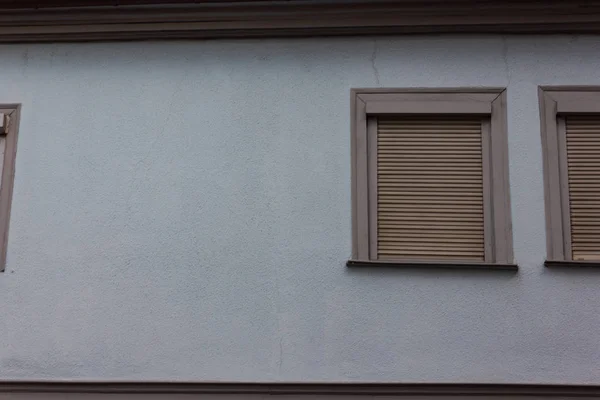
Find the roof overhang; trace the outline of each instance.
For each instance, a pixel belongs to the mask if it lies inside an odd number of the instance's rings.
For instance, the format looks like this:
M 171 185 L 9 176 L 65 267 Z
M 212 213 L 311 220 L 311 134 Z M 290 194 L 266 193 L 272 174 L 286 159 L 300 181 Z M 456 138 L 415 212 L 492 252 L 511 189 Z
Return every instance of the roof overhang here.
M 0 0 L 0 42 L 33 42 L 213 38 L 239 38 L 350 35 L 433 33 L 600 33 L 600 0 L 433 0 L 290 0 L 268 1 L 244 0 L 240 1 L 142 0 L 50 0 L 46 1 L 16 0 Z

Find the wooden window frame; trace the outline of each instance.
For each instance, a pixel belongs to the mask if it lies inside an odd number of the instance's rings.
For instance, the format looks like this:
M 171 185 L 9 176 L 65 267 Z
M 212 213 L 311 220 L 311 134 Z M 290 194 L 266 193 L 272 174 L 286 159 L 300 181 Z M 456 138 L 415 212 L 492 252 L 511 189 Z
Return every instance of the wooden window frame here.
M 565 116 L 572 114 L 600 114 L 600 86 L 539 86 L 538 91 L 543 159 L 546 229 L 547 254 L 545 264 L 549 267 L 572 266 L 581 266 L 600 267 L 600 261 L 576 261 L 572 260 L 571 244 L 569 195 Z
M 6 137 L 2 174 L 0 184 L 0 272 L 5 271 L 7 253 L 10 218 L 14 178 L 17 143 L 21 108 L 20 104 L 0 104 L 0 113 L 5 117 L 1 128 L 0 133 Z
M 407 267 L 431 266 L 435 267 L 516 269 L 513 259 L 512 228 L 511 224 L 506 103 L 506 90 L 502 88 L 483 88 L 473 89 L 454 88 L 450 89 L 351 89 L 352 194 L 352 228 L 353 238 L 352 259 L 348 261 L 347 266 L 371 266 L 375 265 Z M 490 178 L 484 180 L 484 218 L 485 262 L 430 261 L 418 260 L 378 261 L 372 250 L 377 243 L 376 194 L 377 181 L 376 158 L 369 151 L 375 149 L 373 145 L 369 146 L 368 140 L 376 138 L 376 115 L 488 115 L 490 123 L 481 125 L 483 132 L 488 131 L 489 135 L 482 135 L 484 174 Z

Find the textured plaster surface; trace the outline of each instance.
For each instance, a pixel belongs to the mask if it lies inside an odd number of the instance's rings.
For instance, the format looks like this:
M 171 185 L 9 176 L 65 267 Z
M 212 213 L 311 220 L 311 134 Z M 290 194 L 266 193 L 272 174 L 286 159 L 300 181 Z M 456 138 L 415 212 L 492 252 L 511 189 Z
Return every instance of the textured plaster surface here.
M 537 85 L 600 85 L 600 37 L 410 36 L 406 37 L 37 45 L 0 45 L 0 102 L 23 103 L 6 273 L 0 275 L 0 379 L 89 379 L 231 381 L 346 381 L 595 383 L 600 379 L 600 272 L 591 270 L 551 270 L 542 268 L 545 252 L 544 201 Z M 508 87 L 510 174 L 515 257 L 520 266 L 519 273 L 423 270 L 349 270 L 343 265 L 351 253 L 349 101 L 351 87 Z

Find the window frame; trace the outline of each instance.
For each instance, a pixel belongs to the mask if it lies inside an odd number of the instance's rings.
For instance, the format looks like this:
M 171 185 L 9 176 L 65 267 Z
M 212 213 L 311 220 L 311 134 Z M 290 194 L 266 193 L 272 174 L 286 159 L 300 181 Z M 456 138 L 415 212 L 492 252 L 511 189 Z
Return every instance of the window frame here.
M 392 89 L 381 88 L 377 89 L 351 89 L 352 212 L 352 258 L 346 265 L 351 266 L 390 265 L 396 266 L 489 267 L 517 269 L 513 262 L 513 252 L 508 165 L 508 150 L 506 100 L 506 88 Z M 484 175 L 489 177 L 487 184 L 484 177 L 484 218 L 485 262 L 443 260 L 409 260 L 379 261 L 371 255 L 377 242 L 377 233 L 376 207 L 370 205 L 376 204 L 377 173 L 376 168 L 376 148 L 368 141 L 376 139 L 376 115 L 421 115 L 426 114 L 434 116 L 447 115 L 489 115 L 489 123 L 482 122 L 482 132 L 488 130 L 490 134 L 482 137 Z
M 547 252 L 545 266 L 595 266 L 600 267 L 600 261 L 576 261 L 572 259 L 571 240 L 567 153 L 565 115 L 600 114 L 600 86 L 538 86 L 538 92 L 543 161 Z
M 0 104 L 0 114 L 8 115 L 9 121 L 6 131 L 2 128 L 2 133 L 6 138 L 5 148 L 3 160 L 3 166 L 0 184 L 0 272 L 4 272 L 6 264 L 10 218 L 14 180 L 17 143 L 20 120 L 21 104 Z

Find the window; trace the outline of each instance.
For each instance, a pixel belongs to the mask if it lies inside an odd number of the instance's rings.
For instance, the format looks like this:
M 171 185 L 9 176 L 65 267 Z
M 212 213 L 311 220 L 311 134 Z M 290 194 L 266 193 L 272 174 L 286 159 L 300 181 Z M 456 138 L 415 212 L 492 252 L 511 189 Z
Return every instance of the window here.
M 510 218 L 505 91 L 501 89 L 405 90 L 365 90 L 352 90 L 353 257 L 348 266 L 370 265 L 480 267 L 516 268 L 512 263 L 512 236 Z
M 600 88 L 562 87 L 539 88 L 542 141 L 543 145 L 547 238 L 547 266 L 562 265 L 600 265 Z
M 0 190 L 0 271 L 4 271 L 6 260 L 7 244 L 10 212 L 13 186 L 15 162 L 17 139 L 17 133 L 19 121 L 20 106 L 16 105 L 0 105 Z

